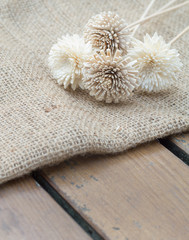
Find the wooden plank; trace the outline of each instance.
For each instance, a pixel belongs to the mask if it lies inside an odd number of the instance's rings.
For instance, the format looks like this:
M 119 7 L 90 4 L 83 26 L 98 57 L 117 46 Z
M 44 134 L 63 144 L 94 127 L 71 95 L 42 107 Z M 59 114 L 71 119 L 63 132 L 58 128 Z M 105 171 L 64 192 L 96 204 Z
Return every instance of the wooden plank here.
M 169 140 L 181 149 L 188 154 L 189 154 L 189 133 L 184 133 L 186 134 L 182 134 L 170 137 Z
M 131 150 L 126 153 L 117 155 L 81 157 L 65 162 L 57 167 L 50 168 L 45 170 L 42 175 L 61 195 L 65 199 L 106 239 L 119 240 L 150 240 L 154 239 L 163 240 L 189 240 L 189 167 L 159 143 L 155 142 L 150 144 L 144 145 Z
M 49 239 L 66 240 L 71 239 L 76 240 L 87 239 L 91 239 L 57 203 L 39 186 L 37 186 L 35 182 L 31 177 L 27 177 L 2 185 L 0 189 L 0 239 L 7 240 L 34 240 L 45 240 Z

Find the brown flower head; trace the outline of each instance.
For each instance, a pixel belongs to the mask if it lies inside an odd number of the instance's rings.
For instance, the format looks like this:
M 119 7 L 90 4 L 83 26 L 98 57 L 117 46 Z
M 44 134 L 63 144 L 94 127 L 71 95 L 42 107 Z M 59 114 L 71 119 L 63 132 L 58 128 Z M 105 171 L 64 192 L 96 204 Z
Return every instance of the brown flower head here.
M 126 53 L 127 51 L 128 46 L 131 40 L 130 30 L 126 29 L 127 24 L 126 24 L 125 20 L 121 19 L 118 15 L 112 12 L 102 12 L 102 13 L 92 17 L 88 22 L 85 28 L 84 34 L 84 38 L 86 42 L 90 42 L 92 46 L 98 50 L 103 50 L 106 52 L 107 49 L 110 49 L 114 54 L 116 50 L 117 49 L 122 50 L 122 52 Z
M 85 62 L 84 63 L 83 76 L 82 84 L 84 89 L 88 90 L 90 95 L 95 97 L 99 101 L 104 101 L 108 103 L 114 102 L 117 103 L 126 99 L 138 85 L 138 81 L 137 76 L 138 72 L 133 66 L 134 62 L 129 62 L 128 58 L 121 56 L 121 51 L 117 49 L 113 56 L 109 48 L 106 53 L 102 49 L 99 54 L 96 53 Z

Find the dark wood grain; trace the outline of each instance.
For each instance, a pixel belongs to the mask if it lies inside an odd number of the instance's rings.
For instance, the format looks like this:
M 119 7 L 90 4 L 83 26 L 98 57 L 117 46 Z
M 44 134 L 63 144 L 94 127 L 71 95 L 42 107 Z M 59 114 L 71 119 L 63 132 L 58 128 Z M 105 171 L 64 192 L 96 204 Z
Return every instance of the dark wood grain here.
M 42 173 L 44 177 L 61 195 L 65 199 L 99 232 L 105 239 L 120 240 L 161 240 L 189 240 L 189 168 L 179 159 L 163 146 L 159 143 L 155 142 L 141 146 L 122 154 L 111 156 L 103 156 L 81 157 L 65 162 L 59 166 L 47 169 Z
M 38 185 L 36 183 L 31 177 L 23 178 L 8 183 L 1 186 L 0 191 L 0 240 L 45 240 L 49 239 L 62 240 L 72 240 L 91 239 L 57 203 Z

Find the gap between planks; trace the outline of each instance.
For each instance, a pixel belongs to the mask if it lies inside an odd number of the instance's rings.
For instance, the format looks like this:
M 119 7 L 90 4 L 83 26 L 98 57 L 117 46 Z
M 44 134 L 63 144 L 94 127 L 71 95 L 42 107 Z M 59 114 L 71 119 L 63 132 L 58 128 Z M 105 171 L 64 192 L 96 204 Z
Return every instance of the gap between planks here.
M 189 239 L 189 210 L 188 212 L 189 193 L 187 189 L 189 182 L 189 170 L 187 166 L 159 143 L 155 142 L 149 144 L 143 145 L 122 154 L 116 155 L 93 156 L 84 158 L 80 157 L 67 161 L 57 167 L 52 167 L 42 172 L 41 177 L 47 181 L 50 187 L 56 191 L 62 199 L 66 201 L 105 239 L 137 239 L 146 240 L 154 238 L 157 239 L 173 239 L 185 240 Z
M 91 239 L 65 211 L 48 195 L 46 191 L 37 184 L 34 179 L 28 176 L 17 179 L 1 185 L 0 192 L 0 239 L 7 240 L 44 240 L 48 239 L 65 240 L 71 239 L 74 240 L 87 240 Z
M 159 142 L 165 147 L 179 158 L 186 164 L 189 165 L 189 133 L 186 133 L 182 134 L 176 135 L 161 139 L 159 139 Z
M 56 202 L 58 204 L 68 213 L 87 234 L 95 240 L 103 240 L 103 239 L 89 223 L 85 221 L 83 217 L 76 211 L 75 210 L 61 195 L 57 192 L 55 188 L 53 188 L 45 178 L 40 172 L 41 171 L 36 171 L 32 173 L 32 175 L 36 182 L 38 182 L 43 189 L 47 191 L 47 193 L 51 195 L 51 196 Z

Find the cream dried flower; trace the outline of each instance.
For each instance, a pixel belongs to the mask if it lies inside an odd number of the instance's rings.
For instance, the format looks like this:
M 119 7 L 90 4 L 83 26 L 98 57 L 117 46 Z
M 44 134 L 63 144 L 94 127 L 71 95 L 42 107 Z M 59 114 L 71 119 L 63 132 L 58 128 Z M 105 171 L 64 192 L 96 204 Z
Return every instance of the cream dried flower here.
M 144 42 L 137 40 L 133 41 L 133 48 L 128 51 L 128 55 L 132 61 L 137 60 L 135 65 L 139 72 L 139 77 L 140 81 L 139 83 L 140 87 L 139 88 L 145 91 L 150 92 L 157 92 L 166 89 L 170 84 L 176 77 L 175 73 L 181 70 L 182 64 L 180 60 L 178 51 L 174 49 L 170 49 L 170 44 L 165 42 L 163 38 L 156 33 L 151 37 L 147 33 L 144 38 Z
M 82 76 L 82 71 L 83 63 L 92 52 L 92 47 L 89 43 L 85 43 L 83 38 L 79 37 L 79 35 L 75 34 L 72 36 L 63 36 L 60 40 L 59 38 L 57 43 L 53 45 L 50 51 L 48 61 L 49 66 L 52 72 L 53 77 L 57 80 L 58 85 L 63 85 L 65 89 L 70 85 L 74 91 L 78 86 L 81 80 Z
M 137 84 L 137 78 L 138 72 L 133 66 L 134 62 L 129 62 L 127 57 L 121 57 L 121 51 L 117 49 L 113 56 L 109 48 L 106 53 L 102 49 L 99 54 L 95 54 L 91 57 L 84 63 L 83 76 L 84 76 L 83 81 L 83 88 L 89 91 L 90 95 L 95 97 L 99 101 L 104 101 L 108 103 L 114 102 L 117 103 L 126 99 L 138 85 Z
M 85 27 L 84 34 L 85 41 L 91 43 L 94 48 L 106 51 L 108 49 L 110 49 L 113 53 L 118 49 L 119 49 L 126 53 L 127 51 L 128 46 L 131 40 L 131 35 L 130 30 L 126 29 L 127 25 L 124 19 L 121 19 L 118 15 L 114 13 L 109 11 L 110 12 L 103 12 L 99 14 L 92 17 L 88 22 Z

